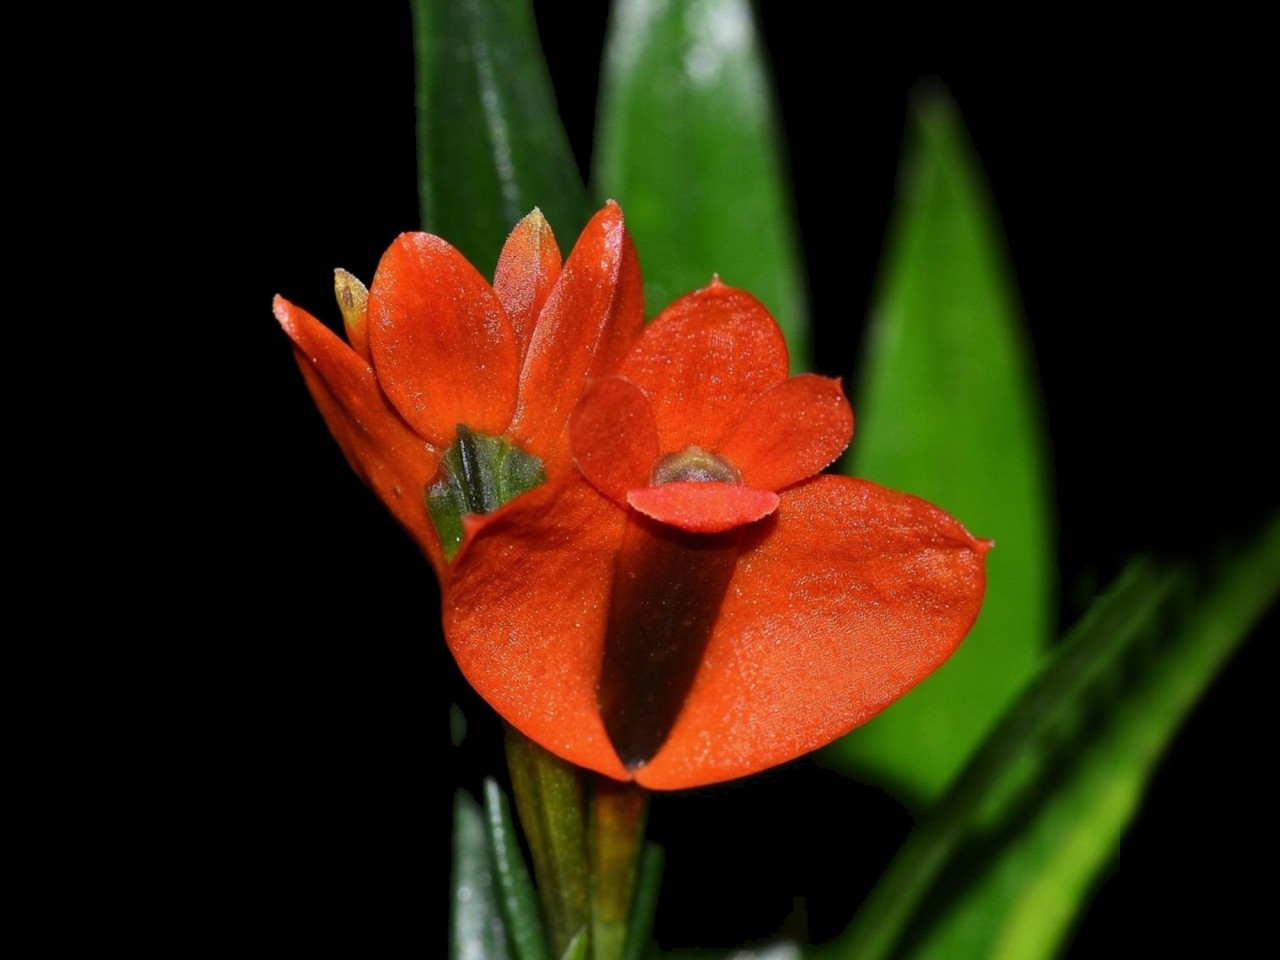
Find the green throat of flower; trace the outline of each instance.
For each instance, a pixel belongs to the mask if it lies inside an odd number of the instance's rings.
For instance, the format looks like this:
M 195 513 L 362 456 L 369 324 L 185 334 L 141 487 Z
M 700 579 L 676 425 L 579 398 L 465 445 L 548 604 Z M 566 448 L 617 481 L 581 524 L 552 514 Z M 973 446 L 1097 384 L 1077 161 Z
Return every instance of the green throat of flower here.
M 436 479 L 425 491 L 426 504 L 431 521 L 439 536 L 446 559 L 452 560 L 460 547 L 464 536 L 463 517 L 469 514 L 489 514 L 517 496 L 545 482 L 545 472 L 541 460 L 503 438 L 476 433 L 460 423 L 457 427 L 457 439 L 446 450 Z

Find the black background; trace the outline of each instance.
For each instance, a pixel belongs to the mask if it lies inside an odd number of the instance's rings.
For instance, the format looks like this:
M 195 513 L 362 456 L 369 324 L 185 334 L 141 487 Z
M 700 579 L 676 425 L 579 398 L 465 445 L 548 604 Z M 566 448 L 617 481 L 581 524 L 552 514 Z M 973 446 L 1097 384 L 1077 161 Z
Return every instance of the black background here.
M 438 633 L 438 595 L 428 565 L 349 471 L 313 409 L 269 308 L 276 292 L 333 322 L 331 268 L 340 265 L 367 279 L 396 233 L 417 227 L 410 24 L 407 9 L 381 4 L 336 20 L 305 4 L 235 24 L 210 63 L 216 81 L 196 108 L 209 121 L 200 138 L 217 201 L 201 213 L 216 253 L 198 268 L 211 295 L 194 305 L 216 406 L 214 430 L 200 441 L 210 467 L 207 553 L 233 548 L 235 563 L 219 565 L 199 608 L 220 637 L 193 655 L 211 697 L 192 736 L 203 770 L 196 823 L 215 884 L 213 929 L 234 937 L 244 922 L 261 923 L 268 944 L 375 951 L 419 941 L 430 956 L 444 955 L 451 797 L 503 768 L 496 724 L 458 676 Z M 1215 35 L 1161 37 L 1143 24 L 1025 26 L 1017 24 L 859 21 L 854 29 L 794 15 L 795 4 L 764 4 L 759 11 L 785 123 L 823 372 L 849 376 L 889 210 L 908 93 L 920 77 L 939 76 L 958 101 L 991 181 L 1019 278 L 1047 407 L 1060 515 L 1063 624 L 1139 549 L 1201 554 L 1223 533 L 1247 531 L 1276 499 L 1262 457 L 1274 444 L 1274 370 L 1263 324 L 1274 323 L 1274 306 L 1253 301 L 1267 265 L 1246 234 L 1267 169 L 1257 143 L 1253 77 L 1219 61 Z M 664 945 L 731 945 L 786 929 L 824 939 L 840 930 L 910 827 L 910 818 L 890 797 L 802 762 L 742 783 L 655 800 L 652 831 L 668 848 L 668 881 L 657 930 Z M 1137 821 L 1080 929 L 1072 953 L 1227 945 L 1261 927 L 1262 893 L 1240 874 L 1257 842 L 1264 745 L 1264 648 L 1275 635 L 1274 611 L 1191 718 L 1157 775 Z M 561 111 L 586 168 L 605 13 L 545 2 L 537 11 Z M 462 750 L 449 741 L 451 703 L 470 721 Z

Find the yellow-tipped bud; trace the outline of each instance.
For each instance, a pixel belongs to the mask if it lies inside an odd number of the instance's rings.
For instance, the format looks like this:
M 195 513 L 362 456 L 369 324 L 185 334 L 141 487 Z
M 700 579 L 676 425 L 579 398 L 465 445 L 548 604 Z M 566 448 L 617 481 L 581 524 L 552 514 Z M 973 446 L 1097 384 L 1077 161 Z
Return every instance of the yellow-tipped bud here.
M 368 288 L 356 277 L 345 269 L 337 268 L 334 272 L 334 286 L 335 294 L 344 322 L 347 338 L 352 347 L 366 359 L 370 360 L 370 353 L 366 321 L 368 296 Z

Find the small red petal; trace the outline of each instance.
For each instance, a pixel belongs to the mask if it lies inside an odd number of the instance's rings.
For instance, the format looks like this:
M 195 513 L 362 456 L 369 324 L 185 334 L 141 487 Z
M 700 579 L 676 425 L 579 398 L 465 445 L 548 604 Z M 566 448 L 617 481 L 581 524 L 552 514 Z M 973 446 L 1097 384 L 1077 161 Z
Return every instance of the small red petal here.
M 437 446 L 448 446 L 459 422 L 478 432 L 501 436 L 506 430 L 515 407 L 520 356 L 510 322 L 492 288 L 457 250 L 440 238 L 423 232 L 402 234 L 383 255 L 369 293 L 368 314 L 370 348 L 381 387 L 406 421 Z
M 785 341 L 775 321 L 759 301 L 744 292 L 719 283 L 681 298 L 658 315 L 628 356 L 620 372 L 643 390 L 653 404 L 662 450 L 680 450 L 691 444 L 710 450 L 741 420 L 756 396 L 788 377 L 788 359 Z
M 422 549 L 442 578 L 446 566 L 435 531 L 427 514 L 423 492 L 437 470 L 440 454 L 412 431 L 388 403 L 369 364 L 336 335 L 308 313 L 277 296 L 274 305 L 275 316 L 293 342 L 295 356 L 307 386 L 328 427 L 353 470 L 370 487 Z
M 745 484 L 765 489 L 778 490 L 814 475 L 834 461 L 847 447 L 853 431 L 853 413 L 838 380 L 806 373 L 782 382 L 759 396 L 744 415 L 741 421 L 718 446 L 717 452 L 739 469 Z
M 549 476 L 571 467 L 566 432 L 568 419 L 590 379 L 612 373 L 643 326 L 644 313 L 642 285 L 635 251 L 618 206 L 610 202 L 590 220 L 570 255 L 539 316 L 526 353 L 520 379 L 519 406 L 512 424 L 512 434 L 521 445 L 542 459 Z
M 860 480 L 823 475 L 784 491 L 776 517 L 749 531 L 698 674 L 668 740 L 650 763 L 636 772 L 637 782 L 654 789 L 679 789 L 735 778 L 796 758 L 827 743 L 877 714 L 949 658 L 978 615 L 985 587 L 983 557 L 988 545 L 972 537 L 955 519 L 925 501 Z
M 497 264 L 493 287 L 511 322 L 522 356 L 528 347 L 536 320 L 560 273 L 562 263 L 560 252 L 550 226 L 537 208 L 517 224 L 506 241 Z
M 772 513 L 778 506 L 779 498 L 776 493 L 735 484 L 710 482 L 676 482 L 654 487 L 634 489 L 627 492 L 626 499 L 636 510 L 660 522 L 694 533 L 718 533 L 762 519 Z
M 621 505 L 625 503 L 627 491 L 648 482 L 650 469 L 660 453 L 653 415 L 648 399 L 635 385 L 620 377 L 608 377 L 591 383 L 571 417 L 570 426 L 570 443 L 575 461 L 584 476 L 598 490 Z

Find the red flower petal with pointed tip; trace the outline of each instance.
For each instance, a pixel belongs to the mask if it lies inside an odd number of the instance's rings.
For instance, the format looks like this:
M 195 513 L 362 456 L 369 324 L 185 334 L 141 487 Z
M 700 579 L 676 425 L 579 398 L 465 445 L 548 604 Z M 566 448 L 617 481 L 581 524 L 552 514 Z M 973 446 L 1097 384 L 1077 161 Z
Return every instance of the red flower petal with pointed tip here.
M 535 210 L 517 224 L 504 245 L 495 270 L 494 291 L 502 303 L 513 328 L 523 361 L 536 322 L 561 270 L 561 255 L 550 226 L 539 210 Z
M 506 439 L 540 462 L 548 477 L 572 469 L 565 424 L 590 379 L 613 372 L 642 326 L 644 313 L 638 263 L 619 208 L 611 201 L 588 223 L 563 269 L 551 229 L 537 210 L 516 225 L 503 250 L 492 287 L 447 241 L 427 233 L 403 233 L 386 252 L 364 300 L 364 288 L 345 271 L 336 276 L 336 289 L 354 349 L 308 314 L 277 297 L 275 315 L 292 341 L 307 387 L 351 465 L 421 546 L 443 578 L 447 568 L 440 540 L 424 502 L 425 489 L 434 482 L 445 449 L 456 440 L 460 423 L 476 434 Z
M 370 487 L 417 542 L 439 574 L 445 566 L 439 543 L 431 526 L 421 492 L 437 472 L 439 453 L 409 428 L 388 403 L 369 364 L 317 319 L 280 297 L 275 298 L 274 314 L 294 343 L 295 357 L 312 397 L 353 470 Z
M 565 438 L 566 423 L 590 379 L 612 373 L 643 327 L 644 315 L 642 285 L 635 251 L 618 206 L 610 201 L 587 225 L 548 296 L 532 332 L 520 378 L 520 403 L 511 426 L 512 435 L 532 450 L 539 450 L 549 475 L 570 464 Z
M 580 471 L 476 521 L 454 567 L 454 587 L 446 608 L 446 637 L 470 683 L 512 724 L 553 752 L 583 766 L 656 789 L 691 787 L 742 776 L 811 751 L 869 719 L 937 668 L 955 649 L 978 615 L 985 586 L 985 544 L 936 506 L 862 480 L 814 475 L 840 454 L 852 434 L 853 416 L 836 381 L 810 375 L 788 379 L 786 350 L 775 322 L 753 297 L 718 283 L 675 302 L 646 330 L 615 376 L 591 385 L 569 422 L 570 445 Z

